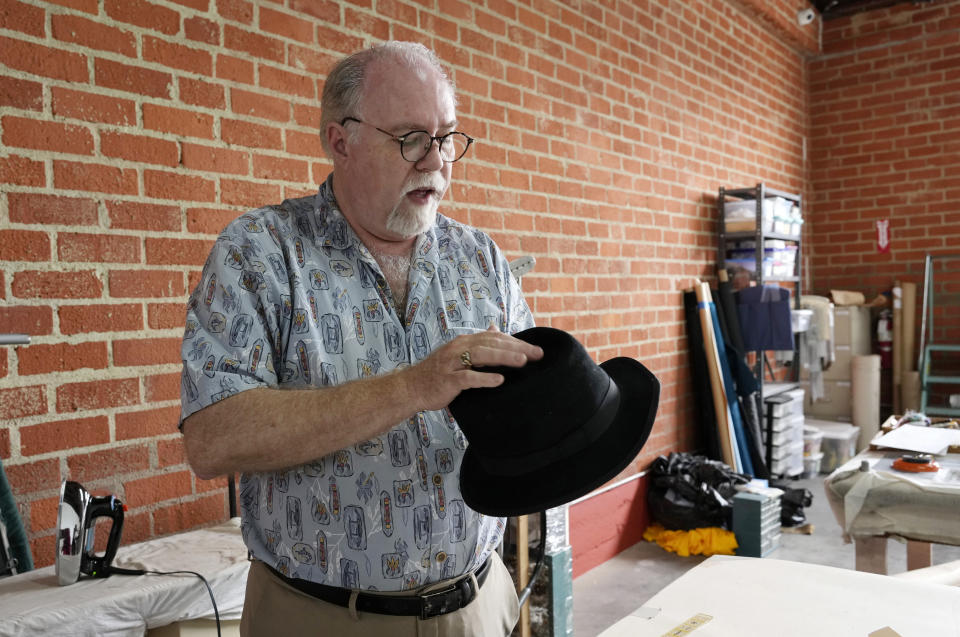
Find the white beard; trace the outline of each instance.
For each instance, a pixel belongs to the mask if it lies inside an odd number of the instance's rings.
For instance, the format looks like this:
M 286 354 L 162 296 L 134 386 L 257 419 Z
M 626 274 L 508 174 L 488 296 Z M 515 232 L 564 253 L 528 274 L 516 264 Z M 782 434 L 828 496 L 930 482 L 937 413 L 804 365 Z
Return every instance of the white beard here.
M 404 238 L 414 237 L 428 230 L 434 223 L 439 201 L 435 200 L 428 205 L 412 207 L 405 201 L 401 201 L 390 213 L 386 221 L 386 229 Z
M 405 196 L 397 203 L 388 216 L 385 225 L 388 230 L 404 238 L 410 238 L 418 235 L 428 230 L 434 224 L 439 203 L 445 193 L 447 185 L 443 179 L 438 176 L 426 176 L 420 179 L 411 180 L 404 188 L 405 193 L 421 188 L 434 188 L 435 195 L 426 205 L 412 205 Z

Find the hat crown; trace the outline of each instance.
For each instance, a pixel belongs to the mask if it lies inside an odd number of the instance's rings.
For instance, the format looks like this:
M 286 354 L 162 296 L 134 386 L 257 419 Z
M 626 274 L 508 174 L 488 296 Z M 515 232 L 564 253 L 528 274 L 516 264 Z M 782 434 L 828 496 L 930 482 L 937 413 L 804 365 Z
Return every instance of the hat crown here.
M 485 372 L 496 372 L 504 375 L 505 381 L 498 387 L 463 392 L 450 404 L 450 409 L 474 450 L 489 456 L 511 456 L 551 447 L 592 418 L 600 408 L 610 389 L 611 379 L 603 369 L 592 360 L 583 346 L 565 331 L 540 326 L 515 335 L 521 339 L 541 347 L 544 352 L 543 358 L 519 368 L 505 367 L 480 368 Z
M 543 347 L 544 357 L 519 368 L 500 367 L 480 369 L 502 373 L 506 381 L 496 388 L 466 389 L 448 406 L 469 441 L 461 466 L 460 485 L 465 505 L 486 515 L 521 515 L 543 510 L 574 500 L 611 479 L 633 460 L 649 436 L 657 411 L 660 382 L 640 362 L 628 357 L 616 357 L 597 365 L 573 336 L 553 328 L 532 328 L 513 335 L 517 338 Z

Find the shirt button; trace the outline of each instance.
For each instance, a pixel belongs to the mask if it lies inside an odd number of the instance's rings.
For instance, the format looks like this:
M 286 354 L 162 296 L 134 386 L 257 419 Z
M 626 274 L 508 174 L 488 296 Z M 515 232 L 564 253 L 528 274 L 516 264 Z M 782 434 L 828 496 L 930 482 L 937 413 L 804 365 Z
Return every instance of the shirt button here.
M 447 558 L 447 554 L 443 551 L 439 551 L 436 555 L 436 561 L 439 563 L 443 563 Z

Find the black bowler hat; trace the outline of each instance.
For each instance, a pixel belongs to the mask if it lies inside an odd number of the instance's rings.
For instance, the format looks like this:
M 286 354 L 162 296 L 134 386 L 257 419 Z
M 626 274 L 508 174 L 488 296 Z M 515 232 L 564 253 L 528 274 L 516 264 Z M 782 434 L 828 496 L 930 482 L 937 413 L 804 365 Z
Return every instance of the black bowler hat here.
M 649 436 L 657 411 L 660 383 L 648 369 L 632 358 L 618 357 L 597 365 L 578 341 L 562 330 L 537 326 L 513 336 L 541 347 L 545 353 L 541 360 L 528 362 L 523 368 L 499 367 L 479 368 L 479 371 L 501 373 L 506 379 L 499 387 L 463 390 L 448 406 L 469 442 L 461 467 L 460 486 L 464 501 L 471 508 L 486 515 L 515 516 L 542 511 L 576 499 L 612 479 L 633 460 Z

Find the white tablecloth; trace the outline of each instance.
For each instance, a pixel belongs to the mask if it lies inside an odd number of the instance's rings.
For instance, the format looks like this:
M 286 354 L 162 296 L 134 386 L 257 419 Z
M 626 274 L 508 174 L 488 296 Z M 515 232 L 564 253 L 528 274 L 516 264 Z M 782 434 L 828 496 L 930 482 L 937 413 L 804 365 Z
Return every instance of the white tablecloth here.
M 955 545 L 960 545 L 960 454 L 948 454 L 936 457 L 941 469 L 935 473 L 905 473 L 892 469 L 892 463 L 902 452 L 883 450 L 867 450 L 859 454 L 825 478 L 825 490 L 829 504 L 847 536 L 894 536 L 912 540 Z M 859 470 L 863 461 L 869 468 L 865 471 Z
M 58 585 L 53 565 L 0 580 L 0 637 L 43 636 L 138 637 L 144 635 L 147 629 L 199 618 L 214 619 L 214 612 L 208 592 L 202 581 L 194 575 L 115 575 L 102 579 L 83 579 L 68 586 Z M 189 570 L 202 574 L 211 585 L 221 620 L 239 619 L 242 609 L 248 569 L 247 551 L 240 534 L 239 518 L 218 526 L 173 535 L 119 548 L 114 564 L 119 567 L 163 571 Z

